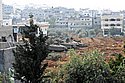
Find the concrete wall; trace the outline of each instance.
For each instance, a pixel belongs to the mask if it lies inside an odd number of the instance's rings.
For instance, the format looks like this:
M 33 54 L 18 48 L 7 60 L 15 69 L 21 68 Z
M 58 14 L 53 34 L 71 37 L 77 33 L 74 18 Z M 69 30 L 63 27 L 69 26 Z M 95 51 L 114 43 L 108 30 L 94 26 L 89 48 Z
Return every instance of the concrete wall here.
M 3 36 L 9 37 L 8 36 L 13 34 L 13 27 L 11 26 L 4 26 L 0 28 L 0 38 Z
M 11 48 L 1 49 L 0 50 L 0 68 L 1 66 L 0 70 L 3 71 L 7 72 L 9 68 L 13 67 L 12 66 L 13 61 L 14 63 L 14 58 L 12 50 L 16 47 L 9 47 Z M 2 69 L 2 67 L 3 67 L 3 68 Z M 2 70 L 3 69 L 5 70 Z

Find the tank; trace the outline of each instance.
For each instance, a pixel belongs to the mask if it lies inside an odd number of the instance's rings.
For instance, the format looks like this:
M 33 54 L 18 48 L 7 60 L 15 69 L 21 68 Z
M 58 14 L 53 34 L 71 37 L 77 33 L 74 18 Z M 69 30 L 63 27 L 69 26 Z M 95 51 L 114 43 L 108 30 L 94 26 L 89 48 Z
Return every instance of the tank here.
M 49 45 L 49 48 L 47 48 L 51 51 L 60 52 L 67 51 L 67 47 L 62 45 Z

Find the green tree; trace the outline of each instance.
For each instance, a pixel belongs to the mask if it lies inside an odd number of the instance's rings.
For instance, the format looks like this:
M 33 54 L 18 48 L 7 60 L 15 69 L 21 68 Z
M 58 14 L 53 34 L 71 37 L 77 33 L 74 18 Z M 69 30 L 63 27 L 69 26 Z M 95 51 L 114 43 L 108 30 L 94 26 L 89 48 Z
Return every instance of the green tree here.
M 95 51 L 91 53 L 89 53 L 83 56 L 83 58 L 82 58 L 74 52 L 72 51 L 69 53 L 72 55 L 70 60 L 69 63 L 68 63 L 61 67 L 61 69 L 59 73 L 58 80 L 58 81 L 62 81 L 64 83 L 108 83 L 108 79 L 109 80 L 111 75 L 110 73 L 110 69 L 108 65 L 107 63 L 106 65 L 104 58 L 101 53 L 100 53 L 96 51 Z
M 116 82 L 117 80 L 117 83 L 125 83 L 125 64 L 124 60 L 125 62 L 125 57 L 123 55 L 115 53 L 115 54 L 110 55 L 114 58 L 111 58 L 110 63 L 109 61 L 109 65 L 111 69 L 111 71 L 112 77 L 113 77 Z
M 33 15 L 30 15 L 30 26 L 28 26 L 24 27 L 23 31 L 22 33 L 23 37 L 27 37 L 28 38 L 28 42 L 25 38 L 23 38 L 23 42 L 25 43 L 17 45 L 16 49 L 12 52 L 14 52 L 15 59 L 15 63 L 14 61 L 13 66 L 15 72 L 14 75 L 15 79 L 20 80 L 22 81 L 20 82 L 29 83 L 39 83 L 44 80 L 43 79 L 44 77 L 48 77 L 44 75 L 44 72 L 48 64 L 43 61 L 46 59 L 46 58 L 49 52 L 48 50 L 48 46 L 46 42 L 47 38 L 45 35 L 44 37 L 42 31 L 40 31 L 40 33 L 37 37 L 36 34 L 39 27 L 33 23 Z

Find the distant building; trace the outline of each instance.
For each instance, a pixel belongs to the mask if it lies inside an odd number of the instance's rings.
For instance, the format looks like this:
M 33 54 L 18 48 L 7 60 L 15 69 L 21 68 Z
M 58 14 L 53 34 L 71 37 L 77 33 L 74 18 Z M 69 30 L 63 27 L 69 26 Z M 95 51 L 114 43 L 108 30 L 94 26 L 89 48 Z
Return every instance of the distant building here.
M 95 16 L 94 18 L 93 16 L 92 23 L 92 27 L 95 28 L 101 28 L 101 16 Z
M 123 27 L 123 15 L 119 13 L 112 13 L 110 14 L 103 14 L 101 17 L 101 28 L 103 32 L 103 35 L 106 36 L 111 35 L 112 30 L 114 30 L 114 35 L 120 35 L 121 31 L 122 33 Z
M 62 20 L 64 21 L 56 21 L 55 23 L 55 27 L 61 28 L 65 28 L 63 27 L 68 28 L 68 21 Z
M 3 4 L 2 7 L 3 12 L 2 10 L 3 18 L 4 19 L 12 19 L 12 16 L 14 12 L 13 6 Z
M 3 16 L 2 11 L 2 0 L 0 0 L 0 29 L 2 26 L 1 27 L 2 23 L 3 17 L 2 14 Z
M 12 25 L 12 19 L 3 19 L 3 21 L 2 25 L 5 26 Z
M 49 23 L 47 22 L 39 22 L 37 23 L 36 23 L 40 28 L 41 31 L 42 29 L 43 35 L 47 35 L 47 32 L 49 27 Z M 39 29 L 37 34 L 38 36 L 39 34 Z
M 7 41 L 9 38 L 9 43 L 11 39 L 12 41 L 11 42 L 13 42 L 13 40 L 12 36 L 13 38 L 13 29 L 12 25 L 10 26 L 2 26 L 2 28 L 0 28 L 0 41 L 4 42 L 8 42 Z
M 21 41 L 22 41 L 22 34 L 21 36 L 22 29 L 20 28 L 25 28 L 26 26 L 27 25 L 29 26 L 29 24 L 23 24 L 24 23 L 20 24 L 22 23 L 15 25 L 13 25 L 13 33 L 14 41 L 18 42 Z M 41 29 L 43 33 L 43 35 L 47 35 L 47 32 L 49 27 L 49 23 L 47 22 L 36 22 L 34 23 L 40 27 L 40 31 L 38 28 L 37 31 L 38 29 L 36 36 L 39 36 L 40 32 Z

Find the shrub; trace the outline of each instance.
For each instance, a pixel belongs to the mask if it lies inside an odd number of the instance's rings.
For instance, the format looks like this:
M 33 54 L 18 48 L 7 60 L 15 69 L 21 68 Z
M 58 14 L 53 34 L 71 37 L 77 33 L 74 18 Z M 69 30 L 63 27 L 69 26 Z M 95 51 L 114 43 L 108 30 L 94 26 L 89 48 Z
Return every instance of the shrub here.
M 106 64 L 104 59 L 103 58 L 102 54 L 96 51 L 93 52 L 88 54 L 84 55 L 84 57 L 82 57 L 78 55 L 72 50 L 71 52 L 70 50 L 70 54 L 71 58 L 69 62 L 62 67 L 59 73 L 59 77 L 60 79 L 58 80 L 63 80 L 64 83 L 105 83 L 107 82 L 107 78 L 111 77 L 110 76 L 110 69 L 108 65 L 109 64 Z

